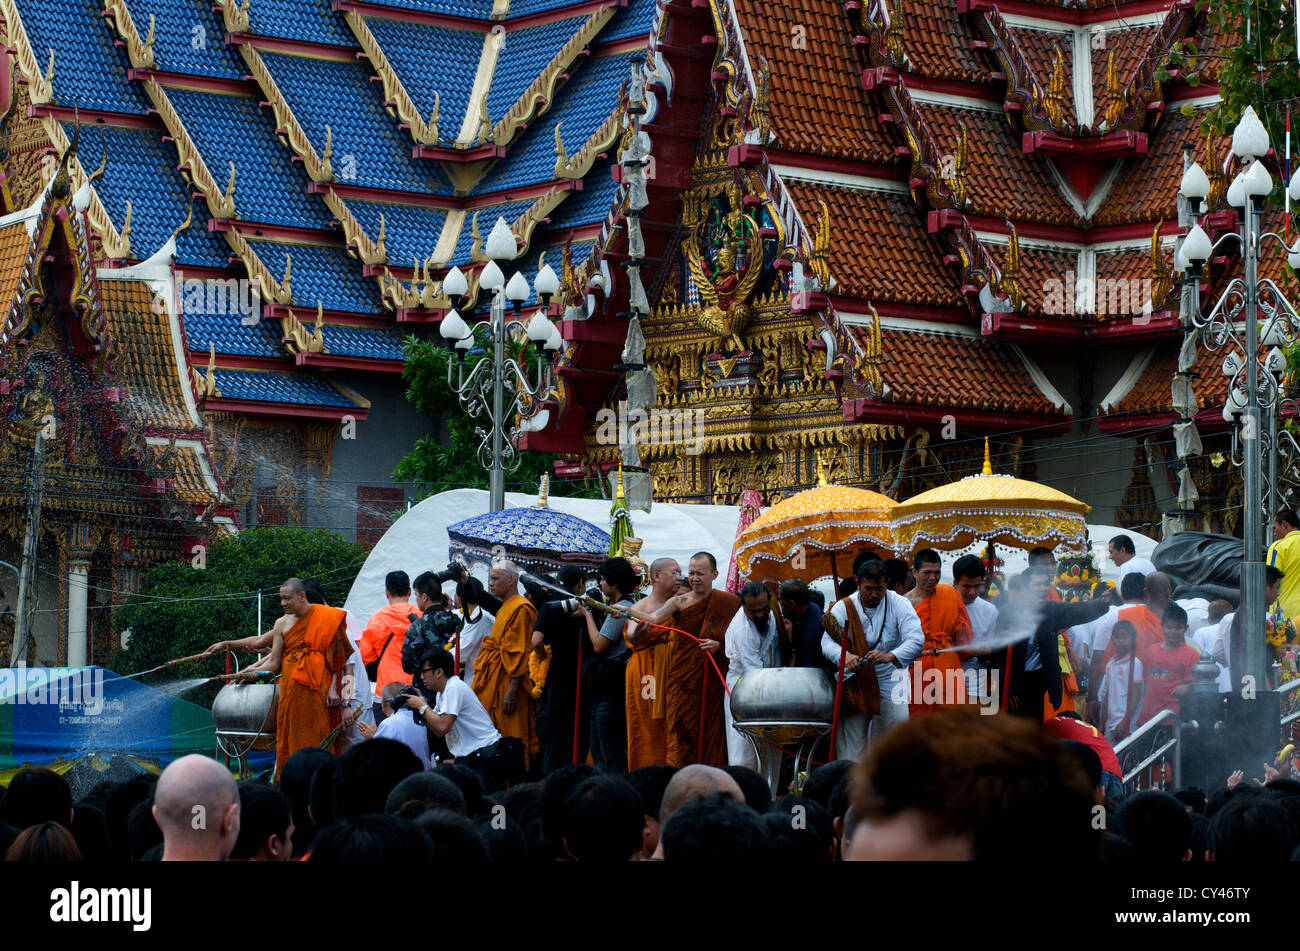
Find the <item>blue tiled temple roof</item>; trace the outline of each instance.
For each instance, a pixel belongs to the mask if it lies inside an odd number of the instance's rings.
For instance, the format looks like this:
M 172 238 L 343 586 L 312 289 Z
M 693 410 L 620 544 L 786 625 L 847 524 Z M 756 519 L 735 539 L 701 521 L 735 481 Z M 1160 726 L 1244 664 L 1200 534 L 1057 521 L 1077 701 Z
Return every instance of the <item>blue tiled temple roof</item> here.
M 400 339 L 392 332 L 385 329 L 331 324 L 327 324 L 323 329 L 324 343 L 330 355 L 361 357 L 375 359 L 404 360 L 405 356 Z
M 568 6 L 575 5 L 575 0 L 512 0 L 508 14 L 511 19 L 553 10 Z
M 216 369 L 215 376 L 217 387 L 223 398 L 230 399 L 293 404 L 355 408 L 358 404 L 323 378 L 300 374 Z
M 476 31 L 464 31 L 408 22 L 367 17 L 366 22 L 420 114 L 427 119 L 434 106 L 434 90 L 438 93 L 440 119 L 439 126 L 440 140 L 455 141 L 465 114 L 482 51 L 483 34 Z
M 648 36 L 652 25 L 656 6 L 655 0 L 630 0 L 627 7 L 619 9 L 598 36 L 596 42 L 601 43 L 616 41 L 638 35 Z
M 612 178 L 611 169 L 613 161 L 598 162 L 584 178 L 582 191 L 571 193 L 552 216 L 570 227 L 604 221 L 611 208 L 619 186 Z
M 401 10 L 411 10 L 487 20 L 491 16 L 493 5 L 492 0 L 383 0 L 382 5 Z
M 280 342 L 279 322 L 264 318 L 250 325 L 243 324 L 243 315 L 236 313 L 209 313 L 192 310 L 184 306 L 185 297 L 182 290 L 182 310 L 187 345 L 189 350 L 207 352 L 212 344 L 217 354 L 262 357 L 285 357 L 285 352 Z
M 414 258 L 424 261 L 434 250 L 446 219 L 447 210 L 420 206 L 404 206 L 349 200 L 346 205 L 364 228 L 371 239 L 376 239 L 379 231 L 379 215 L 383 213 L 385 224 L 385 245 L 389 262 L 402 267 L 409 266 Z
M 294 114 L 319 155 L 323 152 L 328 124 L 332 133 L 332 168 L 339 183 L 422 193 L 449 194 L 451 187 L 437 163 L 414 160 L 411 156 L 411 140 L 384 109 L 380 84 L 369 82 L 370 70 L 357 62 L 340 62 L 263 52 L 262 56 Z
M 331 9 L 330 0 L 258 0 L 250 5 L 249 15 L 250 31 L 260 35 L 350 47 L 357 47 L 357 42 L 343 16 Z
M 186 186 L 174 169 L 178 160 L 174 147 L 161 141 L 163 131 L 97 125 L 83 128 L 79 146 L 81 160 L 87 168 L 97 167 L 101 154 L 101 138 L 109 160 L 104 175 L 95 186 L 101 202 L 119 230 L 124 224 L 127 200 L 132 204 L 132 257 L 146 259 L 163 244 L 186 217 Z M 195 221 L 178 239 L 178 263 L 223 268 L 227 266 L 230 248 L 219 234 L 208 232 L 203 202 L 194 201 Z M 70 139 L 73 134 L 73 124 L 63 123 L 64 130 Z
M 575 76 L 559 88 L 556 102 L 549 111 L 540 116 L 511 147 L 509 154 L 490 171 L 475 189 L 476 194 L 552 180 L 555 161 L 554 144 L 554 126 L 560 122 L 564 123 L 560 133 L 570 156 L 577 152 L 615 108 L 618 88 L 629 75 L 632 63 L 645 57 L 642 50 L 597 57 L 582 65 Z
M 128 61 L 125 52 L 114 47 L 115 33 L 102 17 L 102 8 L 96 0 L 15 0 L 36 59 L 42 71 L 47 68 L 51 48 L 55 56 L 55 70 L 52 83 L 55 102 L 61 105 L 128 113 L 143 113 L 150 104 L 142 90 L 127 78 Z
M 488 97 L 488 112 L 493 122 L 498 121 L 588 18 L 586 14 L 507 32 L 499 54 Z
M 147 37 L 150 13 L 155 17 L 154 57 L 157 70 L 239 80 L 245 74 L 246 68 L 238 52 L 224 43 L 224 23 L 212 12 L 210 0 L 126 0 L 132 20 L 142 40 Z
M 297 310 L 309 308 L 314 312 L 318 299 L 325 309 L 368 314 L 380 313 L 383 309 L 375 279 L 364 277 L 359 262 L 349 256 L 342 248 L 284 244 L 262 241 L 248 241 L 259 258 L 277 277 L 283 274 L 288 253 L 292 256 L 291 292 Z
M 241 219 L 301 227 L 328 228 L 332 219 L 321 201 L 306 193 L 307 177 L 301 166 L 290 161 L 290 153 L 276 138 L 271 113 L 260 109 L 256 99 L 170 88 L 166 92 L 219 187 L 224 188 L 228 178 L 228 161 L 234 161 L 236 168 L 235 204 Z

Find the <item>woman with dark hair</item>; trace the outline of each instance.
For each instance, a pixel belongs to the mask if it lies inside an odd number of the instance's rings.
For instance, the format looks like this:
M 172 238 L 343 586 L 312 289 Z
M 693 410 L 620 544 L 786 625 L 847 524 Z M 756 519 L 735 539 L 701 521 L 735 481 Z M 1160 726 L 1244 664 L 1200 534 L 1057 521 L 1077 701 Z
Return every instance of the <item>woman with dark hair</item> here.
M 40 862 L 44 863 L 82 861 L 82 856 L 70 832 L 61 824 L 51 821 L 25 828 L 8 848 L 5 859 L 10 862 Z
M 599 628 L 592 613 L 580 605 L 587 629 L 588 639 L 594 655 L 583 667 L 583 700 L 589 699 L 588 710 L 591 751 L 596 767 L 606 772 L 627 773 L 627 740 L 624 695 L 625 668 L 629 657 L 629 649 L 623 636 L 627 618 L 608 613 Z M 616 557 L 605 560 L 598 569 L 600 589 L 607 603 L 625 609 L 633 604 L 631 597 L 638 585 L 636 572 L 627 558 Z

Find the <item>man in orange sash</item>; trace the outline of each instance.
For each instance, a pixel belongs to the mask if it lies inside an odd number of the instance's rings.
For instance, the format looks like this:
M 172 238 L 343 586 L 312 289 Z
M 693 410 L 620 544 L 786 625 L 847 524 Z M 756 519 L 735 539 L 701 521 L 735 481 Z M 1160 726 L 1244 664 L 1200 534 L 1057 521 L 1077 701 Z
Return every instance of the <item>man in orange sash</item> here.
M 941 559 L 933 549 L 922 549 L 915 554 L 913 565 L 916 585 L 907 595 L 919 618 L 924 634 L 924 653 L 912 667 L 913 688 L 909 712 L 911 716 L 966 704 L 965 678 L 958 651 L 932 653 L 950 647 L 969 644 L 973 638 L 971 622 L 960 594 L 952 586 L 939 583 L 941 572 Z
M 625 696 L 629 771 L 645 766 L 665 764 L 667 760 L 666 691 L 669 649 L 668 642 L 669 632 L 652 628 L 643 623 L 629 621 L 625 633 L 625 639 L 633 653 L 625 672 Z M 660 558 L 650 565 L 651 592 L 637 605 L 644 611 L 657 612 L 677 593 L 681 578 L 680 566 L 673 558 Z
M 1132 622 L 1137 631 L 1135 656 L 1142 658 L 1149 649 L 1164 641 L 1162 617 L 1172 595 L 1172 584 L 1168 575 L 1161 572 L 1154 572 L 1145 576 L 1144 589 L 1145 604 L 1124 608 L 1118 613 L 1118 619 Z M 1108 644 L 1103 659 L 1103 667 L 1114 654 L 1114 648 Z
M 351 647 L 346 637 L 346 610 L 309 602 L 302 580 L 290 577 L 280 589 L 280 601 L 285 614 L 297 618 L 282 634 L 277 631 L 267 667 L 280 670 L 276 731 L 276 766 L 277 776 L 287 758 L 299 749 L 319 745 L 340 721 L 340 678 Z
M 635 605 L 629 612 L 641 620 L 670 625 L 692 635 L 669 633 L 666 683 L 656 685 L 664 692 L 668 764 L 680 767 L 695 763 L 721 767 L 727 765 L 723 703 L 727 701 L 725 686 L 726 659 L 722 644 L 726 629 L 741 604 L 737 596 L 712 587 L 718 573 L 716 560 L 710 553 L 700 552 L 692 557 L 687 570 L 691 593 L 674 597 L 652 614 Z
M 528 656 L 538 611 L 530 601 L 518 593 L 519 570 L 512 562 L 500 561 L 493 564 L 489 577 L 488 592 L 503 603 L 496 613 L 491 633 L 483 641 L 476 656 L 473 690 L 490 715 L 497 730 L 504 736 L 517 737 L 523 745 L 525 770 L 540 751 L 534 720 L 536 704 L 528 675 Z

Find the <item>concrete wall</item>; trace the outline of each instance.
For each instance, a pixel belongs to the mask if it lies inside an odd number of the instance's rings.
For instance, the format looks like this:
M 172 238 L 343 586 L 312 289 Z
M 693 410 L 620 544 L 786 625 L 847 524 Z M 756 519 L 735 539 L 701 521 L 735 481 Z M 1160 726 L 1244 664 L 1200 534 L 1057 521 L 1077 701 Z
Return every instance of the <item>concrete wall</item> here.
M 421 437 L 434 433 L 445 439 L 442 424 L 419 415 L 404 395 L 404 386 L 398 374 L 339 374 L 333 379 L 369 400 L 371 405 L 367 418 L 356 423 L 352 439 L 343 431 L 334 441 L 332 467 L 323 489 L 314 472 L 302 478 L 301 514 L 303 527 L 325 529 L 342 535 L 350 541 L 357 541 L 358 487 L 399 487 L 407 500 L 414 497 L 415 487 L 408 483 L 394 483 L 392 474 L 397 465 Z M 276 486 L 275 464 L 263 462 L 254 481 L 256 486 Z M 245 506 L 244 525 L 256 525 L 256 501 Z M 372 507 L 373 515 L 382 519 L 386 506 Z

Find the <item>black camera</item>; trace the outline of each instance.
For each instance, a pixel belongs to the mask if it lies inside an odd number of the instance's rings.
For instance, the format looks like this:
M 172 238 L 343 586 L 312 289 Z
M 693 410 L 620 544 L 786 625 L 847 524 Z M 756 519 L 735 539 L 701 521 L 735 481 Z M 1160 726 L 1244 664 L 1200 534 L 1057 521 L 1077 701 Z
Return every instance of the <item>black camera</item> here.
M 395 713 L 406 705 L 408 700 L 416 699 L 419 696 L 414 687 L 405 687 L 403 691 L 388 701 L 388 705 L 392 708 Z
M 450 562 L 446 568 L 436 573 L 435 577 L 440 586 L 449 581 L 460 581 L 464 567 L 458 563 L 454 562 Z

